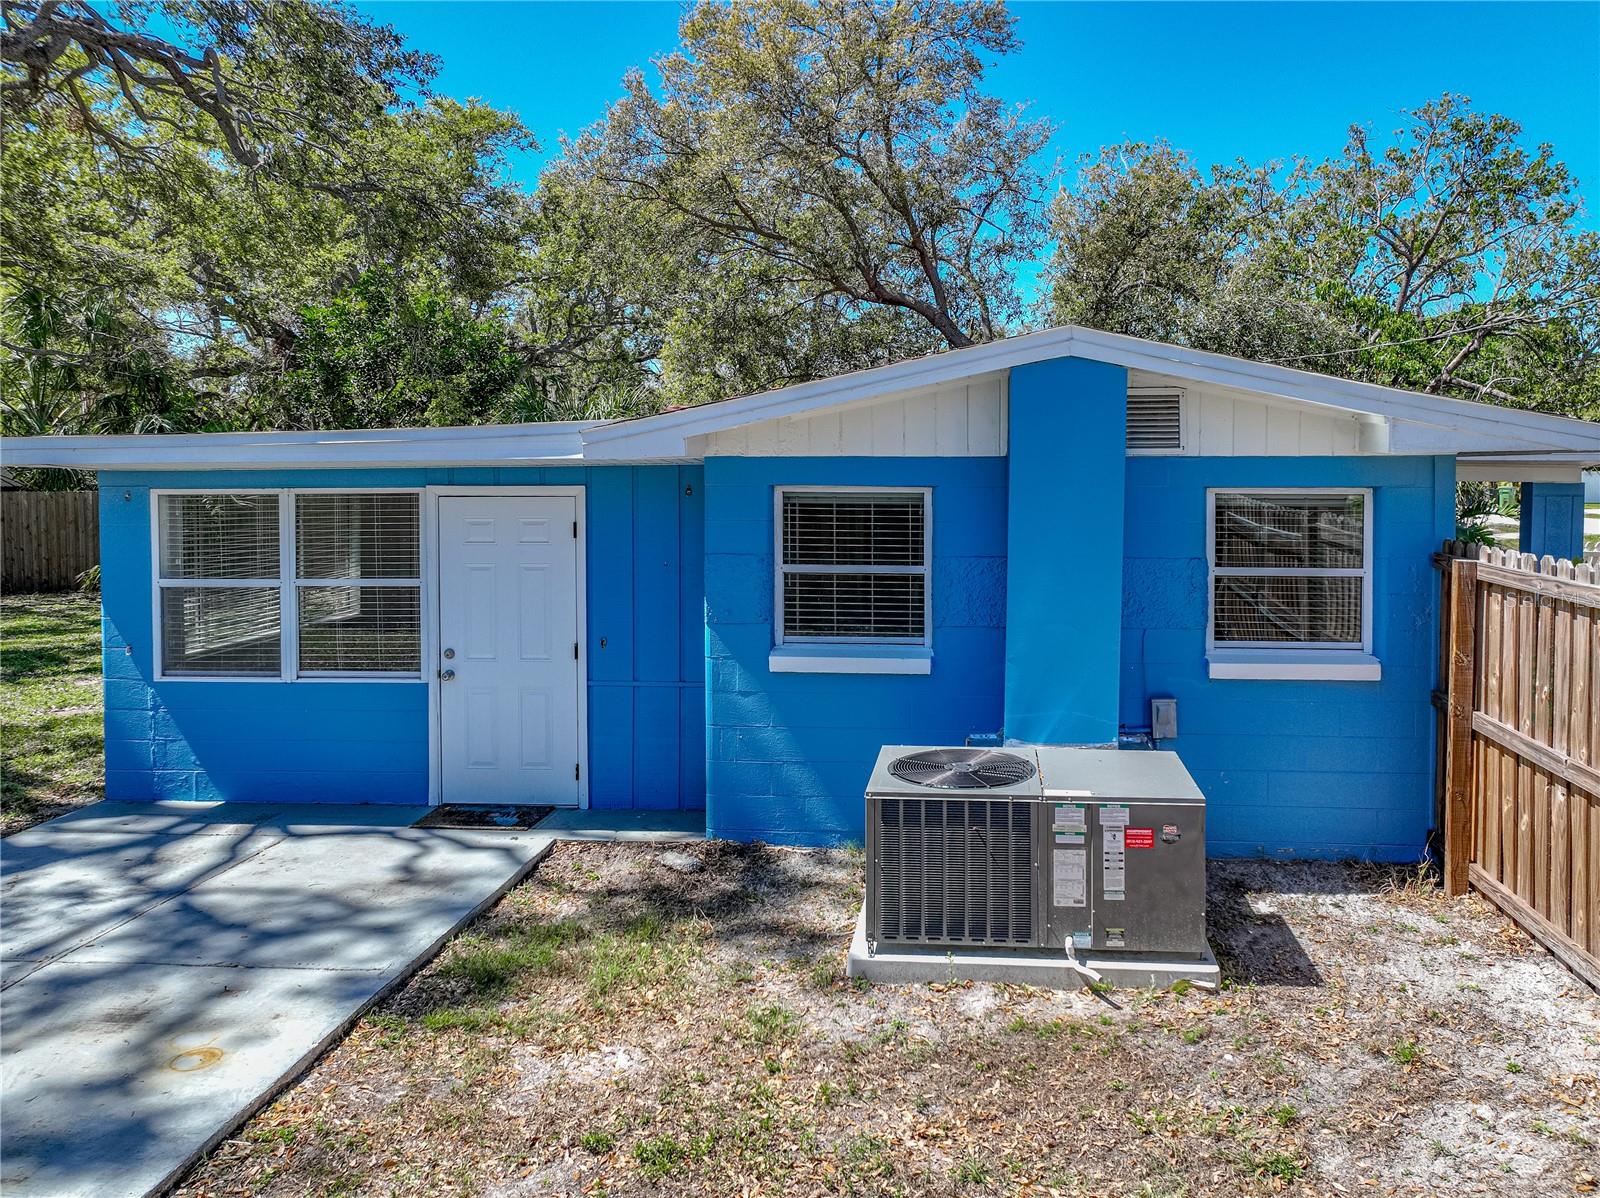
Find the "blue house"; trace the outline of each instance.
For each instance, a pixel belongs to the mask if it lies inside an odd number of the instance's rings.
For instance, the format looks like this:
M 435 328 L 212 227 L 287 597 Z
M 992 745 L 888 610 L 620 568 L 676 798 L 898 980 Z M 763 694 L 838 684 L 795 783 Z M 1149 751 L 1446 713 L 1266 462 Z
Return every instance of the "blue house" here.
M 119 799 L 534 804 L 703 809 L 711 836 L 811 844 L 860 839 L 866 774 L 882 743 L 960 744 L 976 734 L 1032 743 L 1131 744 L 1149 736 L 1152 697 L 1177 700 L 1176 750 L 1208 797 L 1211 854 L 1417 859 L 1431 825 L 1438 584 L 1429 557 L 1452 532 L 1458 478 L 1523 480 L 1526 549 L 1571 557 L 1581 551 L 1581 467 L 1600 461 L 1600 425 L 1352 382 L 1069 326 L 716 404 L 625 421 L 383 431 L 11 439 L 6 463 L 97 470 L 101 505 L 107 795 Z

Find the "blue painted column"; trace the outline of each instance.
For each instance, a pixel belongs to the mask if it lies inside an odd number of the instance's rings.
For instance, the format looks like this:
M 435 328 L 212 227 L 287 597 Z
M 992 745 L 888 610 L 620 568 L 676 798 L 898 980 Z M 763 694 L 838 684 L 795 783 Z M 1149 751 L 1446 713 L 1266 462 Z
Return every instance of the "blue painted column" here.
M 1582 483 L 1524 483 L 1521 488 L 1519 543 L 1521 551 L 1539 556 L 1549 555 L 1559 559 L 1581 558 L 1583 552 L 1584 490 Z
M 1100 744 L 1113 742 L 1117 735 L 1124 536 L 1126 371 L 1118 366 L 1064 357 L 1012 369 L 1009 386 L 1009 463 L 1004 733 L 1010 740 L 1044 743 Z

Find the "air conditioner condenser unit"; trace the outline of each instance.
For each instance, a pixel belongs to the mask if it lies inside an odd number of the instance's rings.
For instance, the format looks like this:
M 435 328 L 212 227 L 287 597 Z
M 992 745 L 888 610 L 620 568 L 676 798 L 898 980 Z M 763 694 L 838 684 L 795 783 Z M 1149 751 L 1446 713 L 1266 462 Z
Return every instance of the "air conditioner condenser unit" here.
M 940 980 L 936 964 L 949 976 L 1076 984 L 1059 968 L 1067 958 L 1126 964 L 1116 975 L 1131 984 L 1158 984 L 1181 977 L 1214 982 L 1217 970 L 1205 939 L 1205 799 L 1174 754 L 1157 751 L 1020 746 L 997 749 L 892 746 L 882 749 L 866 792 L 867 894 L 850 972 L 883 980 Z

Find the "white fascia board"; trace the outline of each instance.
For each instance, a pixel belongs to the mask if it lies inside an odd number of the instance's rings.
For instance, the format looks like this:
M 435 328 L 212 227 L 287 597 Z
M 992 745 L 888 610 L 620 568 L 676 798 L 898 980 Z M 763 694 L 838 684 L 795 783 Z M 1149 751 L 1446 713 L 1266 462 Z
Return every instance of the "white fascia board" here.
M 745 425 L 939 385 L 1057 357 L 1075 356 L 1179 378 L 1436 429 L 1423 449 L 1389 443 L 1389 453 L 1449 453 L 1482 448 L 1600 451 L 1600 424 L 1379 386 L 1126 336 L 1065 326 L 737 399 L 594 427 L 583 431 L 586 458 L 687 455 L 689 438 Z M 1381 433 L 1368 442 L 1382 444 Z
M 0 456 L 8 466 L 46 466 L 93 470 L 255 469 L 270 468 L 550 465 L 577 464 L 582 462 L 581 423 L 565 422 L 537 425 L 315 432 L 89 436 L 53 436 L 4 439 L 0 444 Z
M 1449 428 L 1434 424 L 1425 424 L 1409 420 L 1391 421 L 1389 440 L 1389 453 L 1411 455 L 1450 455 L 1464 453 L 1485 453 L 1526 451 L 1547 452 L 1549 447 L 1541 440 L 1487 432 L 1476 429 Z
M 1514 458 L 1491 460 L 1463 458 L 1457 460 L 1457 481 L 1500 482 L 1576 483 L 1582 482 L 1583 467 L 1576 465 L 1541 462 L 1537 460 L 1525 461 Z
M 1463 481 L 1581 483 L 1586 469 L 1600 469 L 1600 453 L 1544 452 L 1518 454 L 1517 453 L 1464 454 L 1457 459 L 1457 479 Z
M 1600 424 L 1591 422 L 1337 378 L 1312 372 L 1093 330 L 1077 329 L 1074 341 L 1076 355 L 1134 368 L 1373 415 L 1490 435 L 1503 445 L 1514 441 L 1551 449 L 1600 450 Z

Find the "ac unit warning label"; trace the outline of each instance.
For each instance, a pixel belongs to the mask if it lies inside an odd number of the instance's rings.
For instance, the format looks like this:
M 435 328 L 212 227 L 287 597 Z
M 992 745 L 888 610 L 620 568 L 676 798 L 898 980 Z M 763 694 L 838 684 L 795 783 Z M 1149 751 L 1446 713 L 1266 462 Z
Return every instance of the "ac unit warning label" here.
M 1101 896 L 1108 901 L 1123 901 L 1125 897 L 1126 879 L 1126 863 L 1124 829 L 1120 827 L 1102 827 L 1102 869 Z M 1124 819 L 1126 816 L 1126 808 L 1122 808 Z
M 1084 846 L 1086 842 L 1087 824 L 1087 811 L 1083 804 L 1057 803 L 1053 805 L 1052 830 L 1055 845 L 1059 847 L 1070 846 Z
M 1124 843 L 1127 850 L 1144 849 L 1153 849 L 1155 842 L 1154 828 L 1145 828 L 1129 827 L 1124 830 Z
M 1082 907 L 1086 905 L 1087 878 L 1087 851 L 1083 849 L 1058 849 L 1053 852 L 1053 907 Z
M 1129 823 L 1129 807 L 1124 804 L 1105 804 L 1100 807 L 1100 822 L 1103 827 L 1123 827 Z

